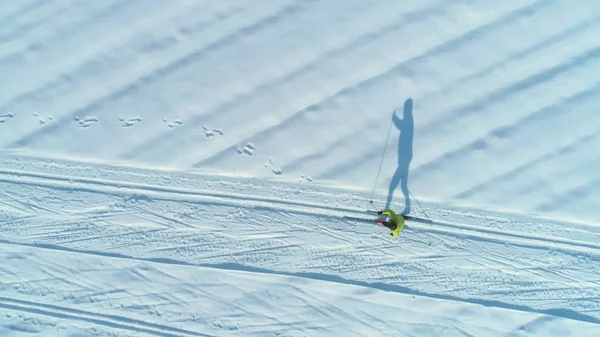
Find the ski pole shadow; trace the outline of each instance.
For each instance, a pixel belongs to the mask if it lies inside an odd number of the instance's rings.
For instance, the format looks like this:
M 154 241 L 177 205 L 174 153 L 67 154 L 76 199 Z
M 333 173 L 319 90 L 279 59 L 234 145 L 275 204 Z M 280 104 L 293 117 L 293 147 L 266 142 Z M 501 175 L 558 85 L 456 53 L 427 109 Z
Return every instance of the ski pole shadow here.
M 413 115 L 412 111 L 413 107 L 413 102 L 412 98 L 409 98 L 404 102 L 403 117 L 401 120 L 397 115 L 397 110 L 394 111 L 392 119 L 396 128 L 400 131 L 399 138 L 397 156 L 398 154 L 398 165 L 389 186 L 389 189 L 385 208 L 389 209 L 392 201 L 394 192 L 399 184 L 403 193 L 405 201 L 405 208 L 402 212 L 402 214 L 409 214 L 411 209 L 410 198 L 410 194 L 408 188 L 408 182 L 409 168 L 413 155 L 413 148 L 414 126 Z

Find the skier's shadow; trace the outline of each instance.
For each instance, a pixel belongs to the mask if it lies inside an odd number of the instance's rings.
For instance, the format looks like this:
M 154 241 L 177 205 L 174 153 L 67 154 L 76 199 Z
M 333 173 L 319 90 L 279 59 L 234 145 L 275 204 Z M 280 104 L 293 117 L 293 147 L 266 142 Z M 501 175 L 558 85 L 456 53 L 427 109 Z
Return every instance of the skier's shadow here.
M 413 107 L 413 100 L 409 97 L 404 104 L 403 117 L 401 120 L 397 115 L 397 111 L 395 110 L 392 117 L 395 126 L 400 131 L 398 149 L 398 166 L 389 185 L 389 190 L 385 209 L 390 209 L 394 191 L 398 186 L 400 184 L 405 200 L 405 208 L 402 214 L 406 214 L 410 213 L 411 206 L 410 203 L 410 194 L 408 188 L 408 180 L 409 168 L 413 155 L 413 147 L 414 125 L 412 109 Z

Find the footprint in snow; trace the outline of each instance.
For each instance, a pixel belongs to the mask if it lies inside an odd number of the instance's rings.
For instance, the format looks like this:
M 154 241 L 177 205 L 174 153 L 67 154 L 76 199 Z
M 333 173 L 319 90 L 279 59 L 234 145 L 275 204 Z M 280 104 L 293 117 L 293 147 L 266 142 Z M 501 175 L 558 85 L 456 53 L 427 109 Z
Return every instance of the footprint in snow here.
M 301 177 L 299 181 L 304 181 L 311 182 L 314 180 L 309 176 L 301 175 Z
M 53 116 L 49 116 L 45 118 L 40 116 L 38 113 L 33 113 L 33 116 L 38 118 L 40 126 L 45 124 L 49 121 L 53 120 Z
M 206 138 L 209 138 L 215 136 L 215 134 L 222 135 L 224 134 L 222 130 L 220 129 L 216 129 L 210 130 L 205 126 L 203 126 L 203 131 Z
M 258 155 L 254 146 L 252 143 L 247 143 L 244 147 L 240 148 L 237 149 L 238 156 L 244 154 L 250 156 Z
M 13 118 L 14 118 L 15 115 L 12 113 L 6 113 L 8 114 L 0 115 L 0 124 L 4 124 L 5 123 L 9 120 Z
M 87 128 L 91 126 L 91 125 L 99 122 L 99 119 L 96 117 L 87 117 L 83 118 L 75 117 L 74 120 L 83 128 Z
M 175 126 L 179 126 L 183 124 L 183 122 L 181 120 L 177 119 L 171 122 L 166 118 L 163 118 L 163 122 L 166 123 L 169 128 L 174 128 Z
M 282 168 L 272 167 L 271 170 L 272 173 L 276 175 L 281 175 L 283 173 L 281 169 Z M 275 166 L 275 163 L 273 159 L 271 158 L 269 158 L 269 162 L 271 166 Z M 265 164 L 265 167 L 267 167 L 269 166 Z
M 236 150 L 237 154 L 240 155 L 255 156 L 263 163 L 264 167 L 269 168 L 270 165 L 271 167 L 271 172 L 276 175 L 282 175 L 283 172 L 282 172 L 281 168 L 275 167 L 275 163 L 273 159 L 271 158 L 270 157 L 267 163 L 258 153 L 253 143 L 247 143 L 245 146 Z
M 142 118 L 140 117 L 136 117 L 128 119 L 127 119 L 120 117 L 119 116 L 118 121 L 122 123 L 121 124 L 122 127 L 131 127 L 138 123 L 142 122 Z

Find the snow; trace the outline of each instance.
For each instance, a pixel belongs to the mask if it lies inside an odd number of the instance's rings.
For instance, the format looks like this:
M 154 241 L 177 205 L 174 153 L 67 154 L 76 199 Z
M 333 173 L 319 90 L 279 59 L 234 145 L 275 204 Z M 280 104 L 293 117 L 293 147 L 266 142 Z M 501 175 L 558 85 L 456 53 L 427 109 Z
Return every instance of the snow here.
M 23 0 L 5 3 L 0 13 L 0 336 L 600 336 L 600 179 L 599 53 L 600 4 L 578 4 L 568 0 L 444 1 L 328 0 L 129 1 L 117 0 L 92 2 Z M 342 216 L 369 217 L 363 210 L 387 206 L 434 222 L 410 221 L 397 240 L 385 228 L 346 220 Z

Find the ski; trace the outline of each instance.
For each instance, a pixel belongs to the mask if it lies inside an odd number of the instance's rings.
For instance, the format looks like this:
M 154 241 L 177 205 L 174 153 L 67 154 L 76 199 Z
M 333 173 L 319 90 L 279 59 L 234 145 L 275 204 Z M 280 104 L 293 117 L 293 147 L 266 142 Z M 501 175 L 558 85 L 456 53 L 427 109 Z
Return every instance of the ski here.
M 374 223 L 377 221 L 374 219 L 369 219 L 357 217 L 345 216 L 343 216 L 343 219 L 354 221 L 365 222 L 370 223 Z
M 371 223 L 376 223 L 376 219 L 370 219 L 358 217 L 347 216 L 343 216 L 343 219 L 354 221 L 364 222 Z M 406 220 L 428 223 L 432 223 L 434 222 L 430 219 L 407 215 L 403 215 Z M 378 211 L 367 210 L 366 213 L 378 215 Z
M 432 223 L 434 222 L 430 219 L 423 218 L 414 216 L 406 215 L 404 215 L 404 218 L 407 220 L 417 221 L 420 222 Z M 378 211 L 368 210 L 367 209 L 366 213 L 373 214 L 378 214 Z
M 419 222 L 433 223 L 433 220 L 424 218 L 417 217 L 411 216 L 405 215 L 407 216 L 404 216 L 406 220 L 418 221 Z

